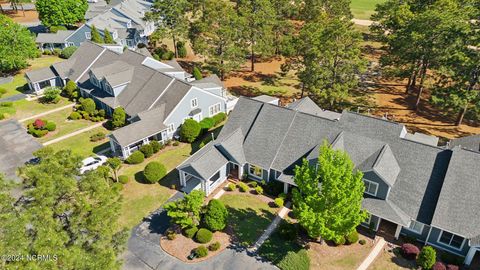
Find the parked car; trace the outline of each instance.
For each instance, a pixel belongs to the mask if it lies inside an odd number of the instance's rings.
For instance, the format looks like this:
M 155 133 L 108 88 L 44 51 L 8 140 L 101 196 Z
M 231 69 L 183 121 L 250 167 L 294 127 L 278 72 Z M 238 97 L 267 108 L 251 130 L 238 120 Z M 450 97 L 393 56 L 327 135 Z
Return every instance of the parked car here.
M 94 170 L 105 163 L 107 161 L 107 157 L 105 156 L 98 156 L 97 154 L 97 156 L 85 158 L 82 162 L 82 166 L 80 170 L 81 175 L 82 174 L 88 171 L 93 170 Z

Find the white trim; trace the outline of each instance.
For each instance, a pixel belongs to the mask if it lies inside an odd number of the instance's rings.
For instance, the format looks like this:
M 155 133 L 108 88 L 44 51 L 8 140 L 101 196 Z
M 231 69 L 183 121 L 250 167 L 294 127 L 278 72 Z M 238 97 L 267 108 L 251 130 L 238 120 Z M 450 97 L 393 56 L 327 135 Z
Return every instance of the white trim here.
M 465 242 L 466 238 L 463 237 L 447 231 L 441 230 L 441 233 L 439 234 L 436 242 L 440 244 L 451 248 L 455 250 L 461 251 L 463 249 Z M 459 248 L 452 246 L 451 245 L 452 241 L 455 236 L 461 237 L 463 240 L 461 246 Z M 444 243 L 440 241 L 440 239 L 444 232 L 451 234 L 452 236 L 450 240 L 449 244 Z
M 222 107 L 220 102 L 216 103 L 212 105 L 210 105 L 208 109 L 209 117 L 211 117 L 221 112 L 222 112 L 221 107 Z M 212 108 L 216 108 L 214 107 L 219 106 L 219 110 L 217 112 L 213 113 L 212 112 Z
M 367 185 L 365 185 L 365 189 L 364 193 L 369 194 L 367 195 L 377 196 L 377 195 L 379 184 L 370 180 L 366 179 L 363 179 L 364 183 L 364 185 L 366 181 L 367 182 L 370 184 L 368 185 L 373 184 L 375 187 L 375 192 L 373 193 L 368 192 L 368 190 Z
M 174 123 L 170 123 L 167 127 L 167 133 L 170 134 L 175 132 L 175 125 Z
M 422 234 L 425 226 L 426 225 L 418 221 L 412 219 L 410 224 L 409 227 L 405 227 L 403 227 L 407 230 L 420 235 Z M 412 228 L 410 228 L 410 225 L 411 226 L 416 223 L 417 223 L 421 225 L 421 227 L 420 231 L 417 231 Z
M 163 95 L 166 91 L 167 93 L 168 88 L 172 85 L 175 80 L 176 79 L 172 79 L 170 82 L 161 94 L 159 95 L 148 109 L 149 110 L 154 106 Z
M 193 108 L 197 108 L 198 106 L 198 98 L 194 97 L 196 98 L 191 99 L 190 104 L 192 109 Z
M 456 251 L 455 251 L 445 248 L 445 246 L 439 245 L 435 243 L 429 242 L 425 242 L 425 245 L 427 245 L 427 244 L 434 247 L 438 248 L 447 252 L 457 255 L 461 257 L 465 257 L 466 256 L 462 254 Z M 459 250 L 457 251 L 462 251 L 460 250 Z
M 252 164 L 248 163 L 248 171 L 247 169 L 248 175 L 260 180 L 263 180 L 263 173 L 264 169 L 262 167 Z M 262 171 L 261 170 L 261 175 L 260 177 L 254 174 L 251 174 L 250 171 L 251 166 L 253 166 L 261 169 Z
M 91 40 L 92 36 L 91 35 L 91 31 L 89 32 L 84 32 L 85 37 L 87 40 Z
M 83 77 L 85 73 L 89 71 L 90 69 L 95 63 L 103 54 L 107 49 L 105 48 L 104 47 L 102 51 L 92 62 L 81 74 L 74 82 L 77 83 L 79 79 Z

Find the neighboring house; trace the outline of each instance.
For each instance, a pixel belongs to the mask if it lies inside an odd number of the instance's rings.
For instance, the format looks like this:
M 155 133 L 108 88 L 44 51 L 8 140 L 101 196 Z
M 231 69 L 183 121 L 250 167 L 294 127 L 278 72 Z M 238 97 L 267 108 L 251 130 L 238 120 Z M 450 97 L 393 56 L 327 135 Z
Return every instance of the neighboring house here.
M 116 5 L 120 4 L 123 0 L 110 0 L 108 4 L 105 0 L 88 0 L 88 8 L 85 15 L 85 20 L 87 21 L 104 12 Z
M 67 47 L 72 46 L 79 46 L 81 43 L 76 43 L 72 40 L 68 39 L 76 32 L 72 30 L 60 30 L 56 33 L 39 33 L 36 38 L 36 42 L 39 49 L 43 51 L 48 50 L 53 51 L 54 49 L 58 49 L 62 50 Z
M 450 140 L 449 144 L 448 144 L 450 148 L 452 148 L 456 146 L 460 146 L 460 147 L 475 151 L 480 151 L 480 134 L 475 134 L 477 135 L 473 135 L 454 139 Z
M 456 147 L 452 150 L 432 145 L 436 139 L 425 135 L 409 134 L 404 125 L 377 118 L 345 111 L 341 114 L 322 110 L 307 98 L 298 101 L 287 107 L 281 107 L 251 99 L 240 98 L 218 138 L 206 145 L 178 167 L 180 182 L 186 192 L 199 188 L 208 195 L 225 180 L 229 174 L 238 175 L 242 178 L 244 174 L 253 180 L 278 181 L 284 185 L 284 191 L 288 192 L 295 184 L 293 178 L 295 165 L 299 165 L 304 158 L 316 167 L 321 144 L 326 140 L 333 148 L 346 151 L 359 171 L 364 172 L 365 193 L 363 206 L 370 214 L 370 218 L 363 224 L 376 230 L 382 230 L 397 238 L 402 234 L 412 236 L 423 242 L 461 256 L 466 256 L 465 263 L 469 264 L 480 248 L 480 203 L 478 199 L 480 192 L 480 175 L 477 168 L 480 163 L 480 153 Z

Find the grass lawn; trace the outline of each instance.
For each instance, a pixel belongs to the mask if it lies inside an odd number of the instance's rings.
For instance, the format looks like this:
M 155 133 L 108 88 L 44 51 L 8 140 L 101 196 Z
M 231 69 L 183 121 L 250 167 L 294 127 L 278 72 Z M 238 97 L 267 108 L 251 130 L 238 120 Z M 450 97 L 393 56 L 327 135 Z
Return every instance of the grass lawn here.
M 68 134 L 95 124 L 95 123 L 90 121 L 84 120 L 69 120 L 67 119 L 71 112 L 72 112 L 72 108 L 69 108 L 53 113 L 47 115 L 40 118 L 50 121 L 53 121 L 57 126 L 56 130 L 50 133 L 43 137 L 37 139 L 42 143 Z M 29 123 L 33 122 L 36 119 L 32 119 L 32 120 L 24 122 L 25 127 Z
M 376 4 L 385 2 L 385 0 L 352 0 L 350 5 L 354 18 L 359 19 L 370 19 L 370 16 L 374 13 L 376 5 Z
M 0 88 L 6 89 L 7 91 L 2 97 L 2 98 L 22 93 L 25 88 L 24 87 L 27 82 L 24 77 L 26 71 L 34 70 L 49 66 L 54 63 L 60 62 L 65 60 L 55 56 L 41 56 L 43 57 L 33 59 L 29 61 L 30 66 L 26 69 L 21 71 L 15 75 L 13 81 L 9 83 L 0 85 Z
M 278 227 L 277 229 L 263 244 L 258 251 L 259 255 L 267 259 L 276 265 L 286 256 L 288 252 L 292 251 L 293 252 L 297 252 L 303 249 L 296 241 L 292 240 L 287 240 L 282 237 L 278 231 Z M 282 221 L 281 223 L 286 223 L 286 221 Z
M 28 101 L 26 100 L 21 100 L 14 102 L 14 107 L 15 105 L 16 111 L 15 118 L 20 119 L 29 117 L 51 110 L 71 104 L 73 102 L 68 101 L 68 99 L 61 97 L 60 101 L 56 104 L 46 104 L 42 103 L 37 100 Z M 47 117 L 49 116 L 44 116 Z
M 371 270 L 381 270 L 385 269 L 394 270 L 399 270 L 416 269 L 415 264 L 415 263 L 408 261 L 404 259 L 400 256 L 397 256 L 392 252 L 381 251 L 381 252 L 370 266 L 368 269 Z
M 48 145 L 56 151 L 64 149 L 68 149 L 84 158 L 91 156 L 100 151 L 110 147 L 109 143 L 108 138 L 101 141 L 93 142 L 90 141 L 90 136 L 96 133 L 101 132 L 105 134 L 109 134 L 109 131 L 103 127 L 99 127 L 77 135 L 56 143 Z
M 178 146 L 167 147 L 159 153 L 146 160 L 142 164 L 132 165 L 124 165 L 119 174 L 128 175 L 130 180 L 124 187 L 122 192 L 123 196 L 123 200 L 121 214 L 119 221 L 120 227 L 124 227 L 131 228 L 138 224 L 147 215 L 161 206 L 175 191 L 169 188 L 170 181 L 177 178 L 177 172 L 173 169 L 189 157 L 192 149 L 190 144 L 181 144 Z M 142 172 L 144 168 L 150 161 L 157 161 L 165 165 L 169 174 L 157 184 L 144 184 L 142 181 L 143 177 Z
M 229 213 L 228 222 L 232 229 L 237 241 L 248 245 L 252 245 L 270 224 L 274 217 L 277 209 L 269 207 L 267 203 L 255 195 L 239 194 L 229 194 L 227 193 L 220 198 L 227 208 Z

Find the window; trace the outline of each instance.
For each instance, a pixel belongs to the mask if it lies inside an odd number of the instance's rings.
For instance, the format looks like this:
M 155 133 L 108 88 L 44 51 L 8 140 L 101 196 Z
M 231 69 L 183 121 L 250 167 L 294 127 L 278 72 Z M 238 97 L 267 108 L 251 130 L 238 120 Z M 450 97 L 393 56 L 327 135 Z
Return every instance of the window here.
M 40 88 L 41 89 L 51 86 L 50 80 L 46 80 L 48 81 L 43 81 L 38 83 Z
M 191 107 L 194 108 L 198 106 L 198 102 L 197 98 L 195 98 L 191 100 Z
M 220 112 L 221 110 L 221 105 L 222 104 L 218 103 L 216 104 L 215 104 L 209 107 L 209 115 L 212 116 Z
M 249 165 L 249 174 L 253 176 L 258 178 L 262 178 L 263 174 L 263 169 L 260 167 L 253 165 Z
M 408 229 L 411 231 L 412 231 L 416 233 L 421 234 L 423 230 L 424 226 L 424 224 L 420 222 L 413 220 L 412 220 Z
M 76 45 L 72 42 L 68 42 L 68 46 L 73 46 Z
M 365 193 L 370 194 L 368 195 L 376 196 L 378 188 L 378 184 L 374 182 L 367 180 L 364 179 L 365 189 Z
M 369 225 L 370 225 L 372 217 L 372 215 L 370 214 L 368 214 L 368 218 L 362 223 Z
M 134 44 L 133 40 L 129 39 L 127 41 L 127 46 L 129 47 L 133 47 L 134 45 L 132 44 Z
M 440 234 L 438 242 L 447 245 L 456 249 L 461 249 L 463 245 L 464 241 L 464 238 L 461 237 L 445 231 L 441 231 L 443 232 Z
M 168 133 L 172 133 L 175 132 L 175 128 L 173 123 L 171 124 L 169 124 L 168 127 L 167 131 Z
M 91 39 L 91 32 L 85 32 L 85 36 L 87 39 Z

